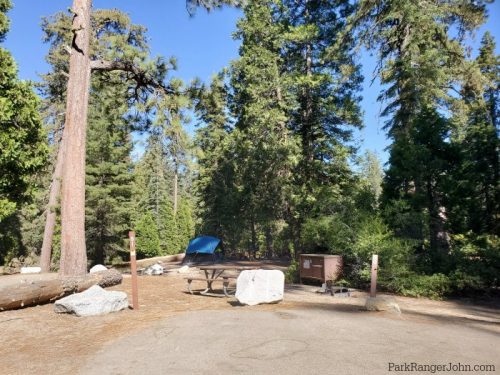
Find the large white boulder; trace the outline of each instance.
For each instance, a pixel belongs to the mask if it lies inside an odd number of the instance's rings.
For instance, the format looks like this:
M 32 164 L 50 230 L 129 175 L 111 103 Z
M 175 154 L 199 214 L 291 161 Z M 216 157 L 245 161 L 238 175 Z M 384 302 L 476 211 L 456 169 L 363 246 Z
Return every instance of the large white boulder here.
M 89 273 L 93 273 L 102 271 L 106 271 L 108 268 L 105 266 L 100 264 L 96 264 L 98 265 L 94 265 L 91 269 L 90 267 Z
M 80 316 L 91 316 L 105 314 L 122 310 L 128 307 L 127 293 L 116 291 L 107 291 L 97 285 L 95 285 L 83 292 L 74 294 L 63 298 L 55 302 L 54 309 L 56 313 L 71 313 Z
M 284 291 L 284 282 L 285 278 L 283 272 L 278 270 L 246 270 L 241 272 L 237 279 L 237 287 L 235 296 L 240 303 L 248 305 L 255 305 L 263 303 L 272 303 L 280 301 L 283 299 Z

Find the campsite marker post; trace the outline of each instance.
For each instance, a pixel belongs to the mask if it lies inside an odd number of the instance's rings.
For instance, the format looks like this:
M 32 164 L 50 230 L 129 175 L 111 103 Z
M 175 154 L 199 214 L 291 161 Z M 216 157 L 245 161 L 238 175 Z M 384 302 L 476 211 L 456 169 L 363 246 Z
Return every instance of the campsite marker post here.
M 131 280 L 132 286 L 132 307 L 135 311 L 139 309 L 138 298 L 138 292 L 137 273 L 136 256 L 135 231 L 129 231 L 130 253 Z
M 376 297 L 376 285 L 377 281 L 378 261 L 378 255 L 374 254 L 372 256 L 371 274 L 371 278 L 370 297 Z

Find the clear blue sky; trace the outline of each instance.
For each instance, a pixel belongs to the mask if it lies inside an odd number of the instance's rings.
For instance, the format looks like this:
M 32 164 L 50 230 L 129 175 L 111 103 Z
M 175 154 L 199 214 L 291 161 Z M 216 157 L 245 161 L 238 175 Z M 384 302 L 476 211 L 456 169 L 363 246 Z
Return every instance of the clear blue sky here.
M 241 11 L 231 8 L 225 8 L 208 14 L 200 8 L 194 17 L 189 17 L 183 0 L 94 0 L 94 8 L 118 8 L 128 13 L 134 23 L 141 24 L 147 27 L 153 55 L 177 56 L 179 68 L 176 75 L 188 82 L 196 76 L 207 82 L 213 74 L 217 72 L 238 56 L 239 41 L 234 41 L 231 36 L 235 29 L 236 21 L 241 15 Z M 40 27 L 41 18 L 71 7 L 72 0 L 14 0 L 14 8 L 8 14 L 11 20 L 11 28 L 3 47 L 11 51 L 19 67 L 19 74 L 22 79 L 39 80 L 38 74 L 46 72 L 48 68 L 44 59 L 49 46 L 42 43 L 42 35 Z M 370 86 L 376 59 L 367 53 L 362 53 L 363 71 L 365 78 L 362 107 L 364 111 L 365 128 L 358 134 L 358 143 L 362 150 L 369 149 L 376 151 L 384 162 L 388 159 L 384 150 L 388 142 L 382 129 L 383 121 L 379 116 L 381 105 L 376 100 L 380 87 L 377 81 Z M 487 22 L 479 31 L 472 45 L 477 46 L 484 31 L 491 30 L 497 41 L 497 54 L 500 49 L 500 6 L 498 2 L 488 6 L 490 16 Z

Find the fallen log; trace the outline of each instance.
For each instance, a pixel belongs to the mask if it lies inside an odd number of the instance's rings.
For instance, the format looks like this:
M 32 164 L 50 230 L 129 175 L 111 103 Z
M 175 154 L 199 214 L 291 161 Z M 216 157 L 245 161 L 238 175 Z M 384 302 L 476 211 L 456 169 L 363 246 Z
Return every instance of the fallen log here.
M 179 254 L 155 257 L 142 259 L 136 261 L 137 267 L 142 268 L 146 268 L 152 265 L 157 263 L 174 262 L 179 262 L 183 260 L 185 256 L 184 252 Z M 113 268 L 114 267 L 124 272 L 130 272 L 130 262 L 124 262 L 122 263 L 113 264 Z
M 83 277 L 61 277 L 57 274 L 53 273 L 31 274 L 21 274 L 5 276 L 0 277 L 0 311 L 8 310 L 41 304 L 54 301 L 67 295 L 83 291 L 94 285 L 98 285 L 102 287 L 107 287 L 120 284 L 122 281 L 122 277 L 121 273 L 113 269 L 89 274 Z

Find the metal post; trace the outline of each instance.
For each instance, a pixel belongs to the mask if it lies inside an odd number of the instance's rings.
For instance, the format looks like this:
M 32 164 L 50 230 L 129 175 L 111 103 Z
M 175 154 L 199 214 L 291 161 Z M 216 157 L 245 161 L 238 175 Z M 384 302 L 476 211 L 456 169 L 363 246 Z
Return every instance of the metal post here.
M 136 256 L 135 231 L 129 231 L 130 253 L 130 264 L 131 272 L 132 294 L 132 307 L 135 311 L 139 309 L 138 296 L 138 286 L 137 275 Z
M 376 287 L 377 281 L 378 261 L 378 255 L 373 254 L 372 256 L 371 274 L 371 278 L 370 297 L 376 297 Z

